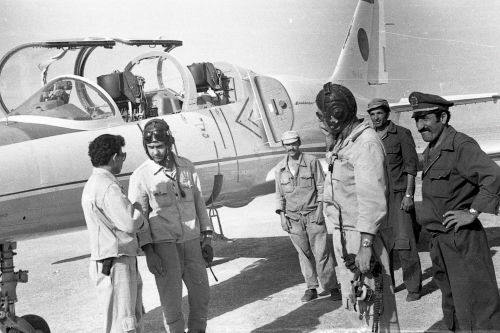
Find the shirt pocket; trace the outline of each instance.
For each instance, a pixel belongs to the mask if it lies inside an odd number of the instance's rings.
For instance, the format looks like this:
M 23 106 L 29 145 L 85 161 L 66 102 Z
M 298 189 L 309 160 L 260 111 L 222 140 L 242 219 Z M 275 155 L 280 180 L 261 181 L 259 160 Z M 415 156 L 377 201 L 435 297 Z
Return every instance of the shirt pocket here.
M 345 186 L 354 185 L 354 169 L 352 164 L 350 164 L 348 159 L 336 159 L 333 164 L 332 179 L 341 182 Z
M 451 169 L 434 169 L 428 171 L 428 176 L 430 180 L 431 195 L 435 197 L 448 198 L 451 196 L 451 191 L 449 181 L 450 181 Z
M 304 173 L 299 176 L 299 186 L 302 188 L 311 188 L 313 187 L 314 179 L 312 174 L 308 173 Z
M 293 185 L 291 177 L 288 173 L 281 173 L 280 178 L 280 184 L 283 191 L 283 192 L 288 193 L 293 192 Z
M 391 165 L 398 165 L 400 164 L 402 160 L 401 147 L 399 143 L 397 144 L 386 148 L 386 159 L 388 164 Z
M 169 190 L 169 186 L 173 186 L 170 184 L 165 182 L 161 182 L 157 184 L 151 190 L 151 192 L 154 198 L 154 200 L 160 208 L 163 207 L 171 205 L 174 201 L 173 195 L 173 189 Z

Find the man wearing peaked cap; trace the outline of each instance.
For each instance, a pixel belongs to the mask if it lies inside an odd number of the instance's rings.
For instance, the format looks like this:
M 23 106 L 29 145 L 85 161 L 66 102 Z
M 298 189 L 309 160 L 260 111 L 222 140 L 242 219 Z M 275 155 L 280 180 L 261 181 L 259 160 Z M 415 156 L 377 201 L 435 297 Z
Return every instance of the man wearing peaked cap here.
M 432 113 L 439 110 L 448 111 L 450 107 L 454 105 L 454 103 L 450 102 L 443 98 L 437 95 L 427 94 L 419 92 L 412 92 L 409 97 L 409 101 L 412 106 L 413 112 L 412 118 L 419 116 L 423 116 L 427 114 Z
M 454 104 L 439 96 L 417 92 L 412 92 L 409 97 L 416 125 L 424 140 L 429 143 L 424 153 L 422 184 L 423 207 L 419 222 L 433 235 L 430 241 L 430 252 L 435 280 L 442 293 L 442 308 L 445 322 L 449 330 L 458 331 L 496 331 L 500 326 L 500 298 L 490 251 L 485 231 L 477 216 L 482 212 L 497 214 L 500 202 L 500 167 L 482 150 L 474 139 L 454 129 L 449 123 L 450 116 L 449 107 Z
M 386 99 L 374 98 L 368 105 L 367 111 L 371 118 L 374 128 L 381 139 L 385 148 L 389 190 L 388 195 L 388 217 L 394 239 L 386 242 L 390 256 L 391 276 L 394 282 L 394 254 L 399 256 L 403 273 L 403 280 L 408 292 L 406 301 L 414 301 L 420 299 L 422 284 L 421 266 L 418 253 L 417 245 L 420 229 L 416 219 L 413 197 L 415 189 L 415 181 L 418 165 L 418 158 L 411 132 L 407 129 L 393 123 L 389 118 L 391 109 Z
M 322 211 L 322 204 L 324 176 L 319 160 L 311 155 L 302 153 L 299 148 L 301 144 L 299 134 L 295 131 L 285 131 L 282 136 L 282 143 L 287 152 L 287 156 L 275 167 L 276 201 L 276 211 L 280 216 L 283 230 L 288 233 L 292 242 L 298 253 L 300 266 L 307 288 L 301 300 L 305 302 L 317 298 L 318 277 L 326 293 L 331 295 L 331 300 L 340 300 L 341 298 L 334 266 L 335 262 L 332 249 L 328 246 L 327 239 L 328 235 Z

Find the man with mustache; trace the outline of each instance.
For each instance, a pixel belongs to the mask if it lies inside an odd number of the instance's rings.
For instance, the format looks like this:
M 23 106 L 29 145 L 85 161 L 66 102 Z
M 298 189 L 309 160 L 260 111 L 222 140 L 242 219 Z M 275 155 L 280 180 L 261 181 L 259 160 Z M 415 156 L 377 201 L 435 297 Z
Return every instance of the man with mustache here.
M 386 151 L 386 163 L 389 189 L 388 198 L 388 218 L 393 231 L 394 242 L 388 246 L 391 268 L 391 275 L 394 282 L 394 253 L 396 252 L 400 259 L 404 283 L 408 292 L 406 299 L 407 302 L 419 300 L 422 286 L 422 278 L 421 267 L 417 247 L 419 228 L 416 219 L 413 199 L 415 188 L 415 177 L 417 173 L 418 158 L 411 132 L 407 129 L 393 123 L 389 118 L 391 110 L 386 99 L 374 98 L 368 105 L 367 111 L 371 118 L 373 126 L 383 143 Z
M 393 286 L 391 281 L 388 254 L 384 239 L 390 238 L 390 228 L 386 218 L 387 211 L 385 157 L 383 144 L 373 128 L 369 124 L 356 117 L 357 103 L 351 91 L 344 86 L 328 82 L 317 95 L 316 103 L 320 111 L 316 113 L 335 142 L 327 154 L 328 172 L 325 177 L 323 209 L 326 220 L 333 228 L 333 241 L 336 258 L 342 258 L 344 263 L 338 265 L 337 272 L 341 287 L 344 306 L 348 309 L 357 311 L 356 315 L 346 317 L 352 322 L 352 328 L 368 329 L 367 325 L 371 325 L 373 332 L 378 327 L 380 332 L 399 332 L 399 327 Z
M 187 288 L 189 308 L 188 333 L 205 333 L 207 324 L 210 292 L 206 268 L 213 260 L 213 250 L 211 244 L 213 228 L 203 200 L 200 183 L 196 169 L 191 161 L 174 153 L 173 146 L 175 141 L 168 124 L 163 119 L 151 119 L 145 124 L 143 134 L 143 146 L 149 159 L 139 166 L 130 177 L 129 194 L 130 200 L 140 206 L 144 216 L 148 217 L 150 234 L 152 242 L 143 246 L 149 271 L 154 275 L 163 312 L 165 329 L 167 333 L 185 333 L 185 322 L 182 310 L 182 297 L 183 281 Z
M 417 129 L 421 133 L 423 140 L 429 143 L 424 153 L 422 180 L 423 207 L 420 221 L 431 234 L 430 249 L 434 278 L 442 293 L 442 305 L 444 320 L 448 328 L 453 331 L 491 331 L 500 329 L 500 300 L 493 263 L 485 231 L 477 216 L 482 212 L 498 214 L 500 199 L 500 169 L 471 137 L 457 131 L 449 125 L 450 115 L 449 107 L 454 104 L 438 96 L 414 91 L 409 97 Z
M 292 242 L 298 253 L 301 270 L 307 285 L 307 289 L 301 299 L 304 303 L 317 298 L 318 276 L 326 293 L 331 295 L 331 299 L 336 301 L 341 300 L 341 296 L 334 268 L 335 263 L 331 247 L 327 241 L 327 231 L 322 211 L 322 204 L 324 175 L 319 161 L 314 156 L 300 152 L 300 137 L 296 131 L 285 131 L 282 136 L 282 143 L 287 152 L 287 156 L 275 167 L 276 200 L 276 211 L 280 216 L 283 230 L 288 233 Z

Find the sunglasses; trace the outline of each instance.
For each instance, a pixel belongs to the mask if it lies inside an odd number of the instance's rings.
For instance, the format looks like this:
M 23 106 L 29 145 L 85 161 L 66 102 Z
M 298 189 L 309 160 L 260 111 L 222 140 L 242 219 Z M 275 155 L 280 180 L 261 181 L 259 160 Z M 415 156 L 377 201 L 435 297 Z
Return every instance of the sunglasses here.
M 169 135 L 167 131 L 163 130 L 159 130 L 155 129 L 156 130 L 148 131 L 144 132 L 143 136 L 145 141 L 148 143 L 155 141 L 167 142 L 169 137 Z

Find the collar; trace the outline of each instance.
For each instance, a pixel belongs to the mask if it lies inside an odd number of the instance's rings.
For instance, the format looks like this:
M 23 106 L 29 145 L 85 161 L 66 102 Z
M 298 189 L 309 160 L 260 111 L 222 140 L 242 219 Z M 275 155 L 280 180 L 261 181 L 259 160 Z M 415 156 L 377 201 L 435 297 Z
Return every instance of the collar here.
M 395 124 L 390 120 L 389 119 L 389 124 L 387 129 L 387 133 L 397 133 L 397 128 Z
M 94 167 L 92 173 L 94 175 L 101 175 L 120 185 L 121 187 L 121 185 L 115 175 L 113 174 L 109 171 L 105 169 L 98 167 Z
M 281 170 L 283 170 L 287 168 L 289 158 L 288 153 L 278 164 L 278 168 Z M 303 167 L 307 166 L 303 157 L 304 155 L 301 151 L 299 158 L 298 165 Z
M 103 168 L 98 167 L 94 167 L 93 170 L 93 174 L 101 175 L 106 176 L 111 178 L 116 179 L 115 175 L 114 175 L 109 171 Z
M 454 151 L 454 147 L 453 145 L 454 139 L 457 133 L 457 131 L 451 126 L 447 126 L 442 130 L 444 131 L 440 134 L 445 136 L 441 144 L 431 155 L 429 146 L 428 145 L 423 154 L 424 160 L 424 167 L 422 175 L 423 177 L 432 166 L 440 157 L 443 150 Z
M 148 165 L 148 169 L 149 167 L 155 176 L 157 174 L 164 169 L 166 169 L 165 167 L 155 162 L 151 159 L 150 159 L 147 161 Z M 172 153 L 172 157 L 174 158 L 175 164 L 179 167 L 184 167 L 187 165 L 184 160 L 184 159 Z
M 349 144 L 349 142 L 354 142 L 365 130 L 370 129 L 374 131 L 374 130 L 368 122 L 363 119 L 361 123 L 356 126 L 352 131 L 345 139 L 340 142 L 336 143 L 333 149 L 333 150 L 337 152 L 341 150 L 341 149 Z
M 444 151 L 442 150 L 454 151 L 454 138 L 457 132 L 451 125 L 449 125 L 444 128 L 442 133 L 441 134 L 443 137 L 444 135 L 443 140 L 440 145 L 436 151 Z M 428 145 L 423 153 L 428 154 L 430 149 Z

